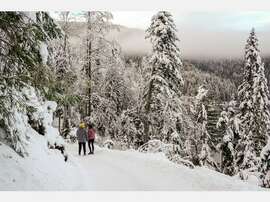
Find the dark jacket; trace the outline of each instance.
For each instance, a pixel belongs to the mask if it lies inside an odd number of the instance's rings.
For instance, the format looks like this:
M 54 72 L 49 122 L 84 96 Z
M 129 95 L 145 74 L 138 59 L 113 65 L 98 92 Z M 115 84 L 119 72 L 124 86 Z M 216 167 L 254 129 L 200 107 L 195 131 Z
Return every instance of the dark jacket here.
M 87 142 L 87 133 L 85 129 L 81 128 L 79 128 L 76 133 L 78 141 L 79 142 Z

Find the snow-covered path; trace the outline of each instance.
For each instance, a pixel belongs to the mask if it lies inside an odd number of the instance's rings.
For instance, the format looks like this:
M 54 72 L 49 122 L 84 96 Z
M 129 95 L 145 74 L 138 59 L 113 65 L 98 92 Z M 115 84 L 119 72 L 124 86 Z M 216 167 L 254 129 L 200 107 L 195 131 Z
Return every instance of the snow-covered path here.
M 161 154 L 145 154 L 134 151 L 125 151 L 109 150 L 97 147 L 95 155 L 78 156 L 77 151 L 77 145 L 68 145 L 68 151 L 72 154 L 72 158 L 81 166 L 84 186 L 81 187 L 82 190 L 150 190 L 261 190 L 258 186 L 241 181 L 205 168 L 190 169 L 170 162 Z

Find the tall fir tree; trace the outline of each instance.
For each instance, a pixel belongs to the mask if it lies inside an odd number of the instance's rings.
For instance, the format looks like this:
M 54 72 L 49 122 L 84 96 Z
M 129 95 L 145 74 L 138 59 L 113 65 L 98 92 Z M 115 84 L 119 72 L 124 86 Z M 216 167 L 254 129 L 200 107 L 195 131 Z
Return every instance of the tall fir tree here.
M 148 81 L 145 88 L 143 99 L 143 104 L 146 117 L 144 121 L 144 142 L 147 142 L 150 138 L 167 139 L 168 141 L 170 135 L 176 130 L 176 122 L 178 121 L 180 112 L 181 111 L 179 98 L 180 92 L 180 88 L 183 83 L 181 72 L 182 63 L 180 57 L 180 51 L 177 45 L 178 40 L 176 27 L 173 21 L 172 16 L 169 12 L 161 11 L 152 17 L 152 18 L 150 27 L 146 30 L 146 38 L 148 38 L 152 44 L 152 54 L 149 62 L 150 66 L 148 77 Z
M 262 149 L 266 144 L 268 134 L 270 125 L 269 100 L 269 91 L 267 85 L 267 81 L 265 77 L 264 70 L 264 65 L 261 60 L 259 53 L 258 44 L 258 40 L 255 33 L 255 29 L 252 29 L 246 45 L 245 52 L 245 60 L 244 69 L 243 80 L 242 84 L 238 87 L 239 110 L 239 114 L 237 115 L 240 121 L 240 138 L 236 147 L 236 163 L 239 170 L 245 170 L 247 169 L 251 171 L 256 170 L 258 166 L 258 157 Z

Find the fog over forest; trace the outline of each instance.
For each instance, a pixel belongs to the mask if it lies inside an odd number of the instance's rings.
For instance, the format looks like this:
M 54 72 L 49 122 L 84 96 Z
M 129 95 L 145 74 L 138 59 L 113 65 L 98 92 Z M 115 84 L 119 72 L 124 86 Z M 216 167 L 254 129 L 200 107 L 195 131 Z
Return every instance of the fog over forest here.
M 252 28 L 255 28 L 259 41 L 259 45 L 262 56 L 270 56 L 270 41 L 266 39 L 270 33 L 270 15 L 266 12 L 263 11 L 245 12 L 182 12 L 172 12 L 178 32 L 178 38 L 180 39 L 179 46 L 181 50 L 181 57 L 188 59 L 227 59 L 242 58 L 244 53 L 243 51 L 246 41 L 246 37 Z M 125 55 L 144 55 L 151 52 L 151 45 L 149 41 L 145 39 L 145 30 L 149 25 L 152 16 L 156 13 L 152 11 L 132 11 L 130 12 L 122 11 L 112 12 L 113 16 L 113 23 L 119 26 L 119 30 L 111 30 L 108 37 L 111 40 L 115 40 L 120 43 L 122 50 Z M 75 14 L 76 23 L 80 24 L 84 19 L 80 12 L 76 13 Z M 83 29 L 80 25 L 80 29 L 73 30 L 77 36 L 83 36 Z M 49 12 L 57 21 L 58 16 L 57 12 Z
M 243 57 L 243 50 L 246 42 L 245 40 L 250 30 L 242 31 L 243 30 L 225 31 L 215 30 L 211 30 L 207 28 L 203 29 L 196 27 L 192 27 L 187 25 L 178 26 L 178 33 L 180 41 L 179 45 L 181 49 L 182 56 L 185 58 L 198 59 L 207 58 L 205 59 L 228 58 L 236 58 Z M 110 38 L 115 39 L 120 43 L 125 54 L 130 55 L 143 55 L 149 53 L 151 49 L 151 43 L 145 39 L 145 30 L 136 28 L 121 27 L 119 31 L 113 31 L 110 36 Z M 260 47 L 262 56 L 268 56 L 270 53 L 270 41 L 266 39 L 270 35 L 270 25 L 269 29 L 259 30 L 258 29 L 257 33 L 259 40 L 259 47 Z

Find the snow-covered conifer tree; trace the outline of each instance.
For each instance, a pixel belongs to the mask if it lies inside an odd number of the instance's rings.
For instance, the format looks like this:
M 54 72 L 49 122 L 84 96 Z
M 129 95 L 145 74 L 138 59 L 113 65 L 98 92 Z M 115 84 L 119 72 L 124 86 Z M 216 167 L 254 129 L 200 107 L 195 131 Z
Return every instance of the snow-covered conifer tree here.
M 261 60 L 259 53 L 258 44 L 258 40 L 255 33 L 254 28 L 252 30 L 246 44 L 245 53 L 245 60 L 243 77 L 243 81 L 238 90 L 239 108 L 239 114 L 237 115 L 240 121 L 240 139 L 236 147 L 237 154 L 236 155 L 236 162 L 239 169 L 243 170 L 247 169 L 252 171 L 257 169 L 258 161 L 257 157 L 259 156 L 261 150 L 266 144 L 270 124 L 269 101 L 269 93 L 267 85 L 267 81 L 265 77 L 264 70 L 264 65 Z
M 201 150 L 199 156 L 199 161 L 201 166 L 207 165 L 212 167 L 217 168 L 216 163 L 212 157 L 211 156 L 211 150 L 209 145 L 211 144 L 211 139 L 210 135 L 207 130 L 207 120 L 208 120 L 206 107 L 205 102 L 206 102 L 206 98 L 208 91 L 205 87 L 206 86 L 200 86 L 198 90 L 198 93 L 196 97 L 196 103 L 195 103 L 198 115 L 197 117 L 197 121 L 200 125 L 200 127 L 199 129 L 201 134 L 200 139 L 202 143 L 201 148 Z
M 238 119 L 235 115 L 237 114 L 236 104 L 237 104 L 235 100 L 233 100 L 228 103 L 228 105 L 225 110 L 221 112 L 220 117 L 217 123 L 217 128 L 221 129 L 225 132 L 224 133 L 222 140 L 218 147 L 221 153 L 221 172 L 222 172 L 229 175 L 234 175 L 236 171 L 235 168 L 235 145 L 239 137 L 239 121 Z
M 169 12 L 161 11 L 152 17 L 152 18 L 150 27 L 146 30 L 147 35 L 146 38 L 150 39 L 152 46 L 152 54 L 149 62 L 150 66 L 147 83 L 145 87 L 145 91 L 143 99 L 143 105 L 146 116 L 146 120 L 144 120 L 144 142 L 147 142 L 151 138 L 157 138 L 163 140 L 164 138 L 168 139 L 171 134 L 176 130 L 176 124 L 178 117 L 181 113 L 179 97 L 180 93 L 180 87 L 183 83 L 181 72 L 182 63 L 180 57 L 180 52 L 177 43 L 178 40 L 176 27 L 173 21 L 172 16 Z
M 26 110 L 26 99 L 18 95 L 22 88 L 26 86 L 35 86 L 35 80 L 34 76 L 40 69 L 44 74 L 43 68 L 46 64 L 48 55 L 47 46 L 48 41 L 49 41 L 60 36 L 61 32 L 49 14 L 45 12 L 0 12 L 0 36 L 1 40 L 0 63 L 0 117 L 1 127 L 7 134 L 6 140 L 9 145 L 22 155 L 24 154 L 24 145 L 26 141 L 22 138 L 27 134 L 21 134 L 21 132 L 14 129 L 12 124 L 10 124 L 14 119 L 15 115 L 11 113 Z M 42 76 L 47 77 L 47 74 Z

